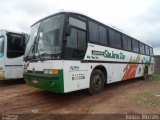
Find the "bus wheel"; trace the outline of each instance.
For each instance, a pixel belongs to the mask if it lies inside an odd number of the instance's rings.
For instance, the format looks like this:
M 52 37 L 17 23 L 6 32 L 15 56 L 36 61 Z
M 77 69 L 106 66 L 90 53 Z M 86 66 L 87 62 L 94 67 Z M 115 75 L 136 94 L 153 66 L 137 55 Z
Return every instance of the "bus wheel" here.
M 145 67 L 144 72 L 144 74 L 142 78 L 144 79 L 142 80 L 146 80 L 148 77 L 148 71 L 147 67 Z
M 96 69 L 92 72 L 91 76 L 90 81 L 89 93 L 92 95 L 99 93 L 103 88 L 104 86 L 104 82 L 105 78 L 103 72 L 99 71 L 101 70 Z

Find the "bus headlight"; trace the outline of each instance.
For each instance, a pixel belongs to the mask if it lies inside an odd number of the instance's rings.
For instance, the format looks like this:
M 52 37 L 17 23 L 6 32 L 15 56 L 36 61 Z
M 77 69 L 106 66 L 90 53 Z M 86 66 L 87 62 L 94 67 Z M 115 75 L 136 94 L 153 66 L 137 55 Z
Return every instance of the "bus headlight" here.
M 44 69 L 44 74 L 51 74 L 58 75 L 59 73 L 59 71 L 57 70 L 48 69 Z

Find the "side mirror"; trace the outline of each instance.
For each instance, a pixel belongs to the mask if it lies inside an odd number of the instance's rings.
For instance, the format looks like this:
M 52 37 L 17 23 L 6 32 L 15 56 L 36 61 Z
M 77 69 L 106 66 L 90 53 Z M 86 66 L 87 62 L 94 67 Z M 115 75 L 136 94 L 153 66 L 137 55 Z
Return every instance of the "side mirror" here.
M 69 25 L 67 25 L 65 30 L 65 34 L 66 36 L 70 36 L 71 32 L 71 26 Z

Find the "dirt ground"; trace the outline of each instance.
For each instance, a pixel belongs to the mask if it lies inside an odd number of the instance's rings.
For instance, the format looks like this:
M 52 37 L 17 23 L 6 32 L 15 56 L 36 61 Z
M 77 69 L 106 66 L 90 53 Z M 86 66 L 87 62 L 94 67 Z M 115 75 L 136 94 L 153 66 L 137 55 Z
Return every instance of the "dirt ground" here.
M 148 113 L 160 113 L 160 81 L 155 81 L 150 78 L 146 80 L 137 79 L 106 85 L 103 91 L 96 95 L 92 96 L 87 94 L 86 90 L 83 90 L 65 94 L 58 94 L 49 92 L 35 88 L 24 84 L 23 80 L 15 81 L 10 81 L 0 82 L 0 113 L 5 114 L 3 113 L 22 114 L 120 114 L 133 113 L 137 114 Z

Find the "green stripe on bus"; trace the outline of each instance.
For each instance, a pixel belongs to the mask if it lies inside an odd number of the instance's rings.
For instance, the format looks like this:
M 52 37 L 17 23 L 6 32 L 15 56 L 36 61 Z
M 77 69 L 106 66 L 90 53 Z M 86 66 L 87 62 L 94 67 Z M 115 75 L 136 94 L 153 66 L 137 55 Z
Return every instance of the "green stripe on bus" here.
M 63 74 L 63 70 L 59 70 L 59 74 L 57 75 L 40 74 L 36 73 L 32 74 L 34 73 L 24 73 L 24 79 L 26 83 L 27 84 L 34 87 L 49 91 L 59 93 L 64 93 L 64 87 Z M 58 77 L 58 79 L 54 80 L 44 78 L 49 76 Z M 37 83 L 33 82 L 35 81 L 39 81 Z

